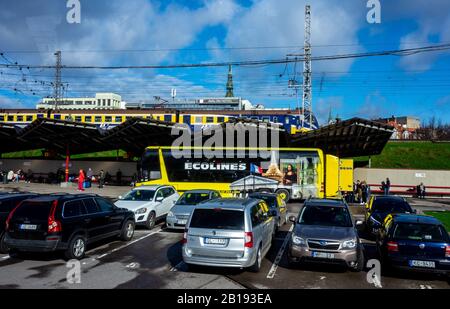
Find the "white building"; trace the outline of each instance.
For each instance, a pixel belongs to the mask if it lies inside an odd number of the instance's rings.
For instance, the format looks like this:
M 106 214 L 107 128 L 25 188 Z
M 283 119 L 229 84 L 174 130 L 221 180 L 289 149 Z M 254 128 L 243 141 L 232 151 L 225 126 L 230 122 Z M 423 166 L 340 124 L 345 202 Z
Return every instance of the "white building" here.
M 121 96 L 117 94 L 113 93 L 96 93 L 94 98 L 64 98 L 59 101 L 57 108 L 60 109 L 121 109 Z M 37 109 L 55 109 L 55 98 L 44 98 L 42 102 L 38 103 L 36 106 Z

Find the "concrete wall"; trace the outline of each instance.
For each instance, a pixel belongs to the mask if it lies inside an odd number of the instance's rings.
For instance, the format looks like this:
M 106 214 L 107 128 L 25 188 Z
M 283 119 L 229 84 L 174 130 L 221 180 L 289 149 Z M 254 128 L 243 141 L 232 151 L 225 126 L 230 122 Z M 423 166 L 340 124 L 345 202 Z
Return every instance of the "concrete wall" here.
M 390 169 L 368 168 L 356 168 L 354 171 L 354 181 L 361 180 L 365 180 L 369 184 L 381 184 L 381 182 L 386 180 L 386 177 L 390 177 L 391 185 L 406 185 L 412 188 L 423 182 L 425 186 L 429 187 L 433 186 L 442 187 L 450 187 L 450 170 L 426 170 L 404 169 Z M 429 188 L 429 191 L 450 193 L 450 189 Z M 407 189 L 393 188 L 391 190 L 405 190 Z M 373 190 L 375 187 L 372 187 Z
M 56 173 L 59 168 L 64 168 L 65 160 L 31 160 L 9 159 L 0 159 L 0 170 L 8 171 L 12 169 L 14 171 L 21 169 L 26 172 L 29 168 L 34 173 L 42 173 L 46 174 L 50 172 Z M 87 170 L 91 167 L 95 175 L 102 169 L 114 176 L 119 168 L 121 169 L 123 177 L 132 176 L 136 171 L 137 166 L 136 162 L 101 161 L 71 161 L 70 173 L 77 173 L 81 169 Z

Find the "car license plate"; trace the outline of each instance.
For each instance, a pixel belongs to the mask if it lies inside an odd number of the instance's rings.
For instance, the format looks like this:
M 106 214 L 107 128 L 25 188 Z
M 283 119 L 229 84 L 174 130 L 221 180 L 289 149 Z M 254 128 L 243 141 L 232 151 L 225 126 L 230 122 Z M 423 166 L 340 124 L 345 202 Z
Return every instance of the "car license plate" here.
M 183 225 L 186 225 L 187 221 L 188 220 L 179 220 L 178 219 L 177 224 Z
M 410 260 L 409 263 L 410 267 L 418 267 L 431 268 L 435 268 L 435 262 L 433 261 L 428 261 L 414 260 Z
M 225 245 L 226 243 L 226 239 L 222 238 L 205 238 L 204 240 L 205 244 L 220 245 Z
M 35 230 L 37 229 L 37 225 L 26 224 L 22 224 L 18 227 L 22 230 Z
M 312 252 L 312 257 L 321 258 L 334 259 L 335 255 L 333 253 L 319 252 Z

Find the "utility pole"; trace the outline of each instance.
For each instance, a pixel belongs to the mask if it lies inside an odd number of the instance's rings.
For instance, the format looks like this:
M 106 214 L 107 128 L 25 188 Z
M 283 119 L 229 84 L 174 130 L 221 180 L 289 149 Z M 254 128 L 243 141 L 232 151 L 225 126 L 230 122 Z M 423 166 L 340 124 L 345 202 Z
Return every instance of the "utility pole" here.
M 58 108 L 58 104 L 61 99 L 62 95 L 61 86 L 62 86 L 61 79 L 61 66 L 62 68 L 61 61 L 61 51 L 58 51 L 53 54 L 56 56 L 55 76 L 54 85 L 54 99 L 55 103 L 54 108 L 55 112 Z
M 304 45 L 304 52 L 305 56 L 303 72 L 303 90 L 302 111 L 304 116 L 302 121 L 304 126 L 305 116 L 307 114 L 310 128 L 312 128 L 312 79 L 311 56 L 311 10 L 310 5 L 305 5 L 305 22 Z

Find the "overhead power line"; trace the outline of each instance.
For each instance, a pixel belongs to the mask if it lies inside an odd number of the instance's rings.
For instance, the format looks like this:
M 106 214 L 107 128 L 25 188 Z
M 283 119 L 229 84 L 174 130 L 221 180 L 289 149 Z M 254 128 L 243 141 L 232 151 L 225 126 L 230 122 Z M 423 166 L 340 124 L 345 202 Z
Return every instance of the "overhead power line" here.
M 199 63 L 182 64 L 162 65 L 130 65 L 108 66 L 86 65 L 82 66 L 78 65 L 63 65 L 62 69 L 104 69 L 108 70 L 127 69 L 164 69 L 187 68 L 212 67 L 237 66 L 252 66 L 271 65 L 291 63 L 301 62 L 305 61 L 305 54 L 287 54 L 288 57 L 283 59 L 265 60 L 251 60 L 241 61 L 221 62 Z M 320 61 L 335 60 L 355 58 L 375 57 L 380 56 L 407 56 L 421 53 L 441 51 L 450 49 L 450 44 L 442 44 L 415 48 L 392 50 L 358 53 L 319 56 L 311 57 L 311 61 Z M 33 65 L 29 64 L 25 65 L 19 64 L 0 64 L 0 67 L 13 68 L 44 69 L 55 69 L 55 65 Z

